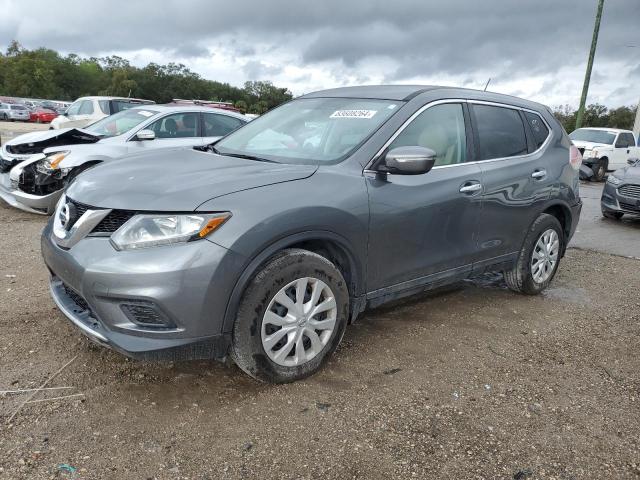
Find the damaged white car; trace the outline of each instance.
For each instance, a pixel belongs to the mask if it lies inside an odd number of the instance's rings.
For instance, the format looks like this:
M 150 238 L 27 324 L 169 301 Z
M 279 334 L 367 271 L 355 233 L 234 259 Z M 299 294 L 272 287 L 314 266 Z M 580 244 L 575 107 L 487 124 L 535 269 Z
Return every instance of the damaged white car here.
M 0 198 L 16 208 L 39 214 L 51 214 L 64 188 L 81 172 L 100 163 L 125 156 L 162 148 L 203 146 L 211 143 L 247 123 L 249 119 L 235 112 L 207 107 L 154 105 L 134 108 L 111 115 L 83 129 L 72 128 L 28 133 L 6 142 L 0 149 Z

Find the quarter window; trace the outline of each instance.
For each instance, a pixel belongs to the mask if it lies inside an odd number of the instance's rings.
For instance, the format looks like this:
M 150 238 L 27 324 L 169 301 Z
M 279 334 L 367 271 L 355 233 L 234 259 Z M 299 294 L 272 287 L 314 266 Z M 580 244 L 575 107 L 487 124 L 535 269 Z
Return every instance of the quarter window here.
M 199 136 L 197 125 L 198 113 L 188 112 L 190 113 L 178 113 L 166 116 L 158 120 L 148 127 L 155 132 L 156 138 L 187 138 Z
M 464 117 L 462 105 L 452 103 L 436 105 L 425 110 L 412 121 L 398 136 L 390 145 L 388 149 L 404 146 L 419 146 L 431 149 L 436 152 L 436 159 L 435 166 L 461 163 L 466 160 L 466 139 Z
M 483 160 L 523 155 L 528 152 L 527 142 L 523 122 L 517 110 L 508 108 L 484 105 L 473 105 L 477 127 L 479 146 L 479 160 Z
M 540 148 L 547 138 L 549 134 L 549 131 L 546 125 L 539 115 L 529 112 L 523 112 L 533 135 L 536 148 Z
M 205 113 L 204 116 L 204 135 L 207 137 L 214 137 L 223 136 L 235 130 L 244 124 L 241 120 L 228 115 Z

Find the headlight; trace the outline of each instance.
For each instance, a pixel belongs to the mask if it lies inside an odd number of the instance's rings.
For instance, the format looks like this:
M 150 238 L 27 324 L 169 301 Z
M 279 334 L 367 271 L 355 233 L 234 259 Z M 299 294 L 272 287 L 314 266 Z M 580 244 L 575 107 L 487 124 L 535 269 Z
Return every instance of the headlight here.
M 118 250 L 127 250 L 179 243 L 183 243 L 204 238 L 217 229 L 231 217 L 230 211 L 216 214 L 145 214 L 135 215 L 117 230 L 111 237 L 111 244 Z
M 586 150 L 585 148 L 583 155 L 582 153 L 583 158 L 589 158 L 593 155 L 593 151 L 591 150 Z
M 615 186 L 617 186 L 623 183 L 623 181 L 617 177 L 612 174 L 610 174 L 607 178 L 607 183 L 609 183 Z
M 51 174 L 58 171 L 62 172 L 62 176 L 66 175 L 71 169 L 70 168 L 64 169 L 60 169 L 59 166 L 60 162 L 67 156 L 69 155 L 70 151 L 64 151 L 60 152 L 57 152 L 49 155 L 42 160 L 36 163 L 36 170 L 40 173 L 47 174 Z

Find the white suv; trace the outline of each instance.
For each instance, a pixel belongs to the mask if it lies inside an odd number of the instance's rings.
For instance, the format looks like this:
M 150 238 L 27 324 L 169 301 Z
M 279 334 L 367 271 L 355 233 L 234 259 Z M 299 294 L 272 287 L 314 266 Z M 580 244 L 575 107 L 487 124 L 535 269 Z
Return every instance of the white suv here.
M 82 97 L 76 100 L 65 112 L 54 119 L 50 125 L 50 129 L 56 129 L 74 127 L 81 128 L 109 115 L 134 107 L 147 104 L 154 104 L 155 102 L 148 100 L 118 97 L 98 96 L 93 96 L 89 97 Z

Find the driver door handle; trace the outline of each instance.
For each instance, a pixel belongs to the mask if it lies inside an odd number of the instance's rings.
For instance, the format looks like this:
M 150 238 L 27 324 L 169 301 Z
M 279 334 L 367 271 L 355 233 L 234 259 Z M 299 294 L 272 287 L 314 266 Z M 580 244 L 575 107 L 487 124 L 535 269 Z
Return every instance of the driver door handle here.
M 534 171 L 531 175 L 532 178 L 537 179 L 541 179 L 545 178 L 547 174 L 546 170 L 542 169 L 543 170 L 538 170 Z
M 459 190 L 461 193 L 468 194 L 472 194 L 478 192 L 482 190 L 482 186 L 480 183 L 476 182 L 467 182 L 461 186 Z

